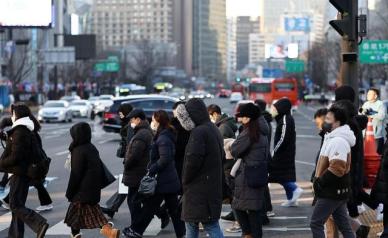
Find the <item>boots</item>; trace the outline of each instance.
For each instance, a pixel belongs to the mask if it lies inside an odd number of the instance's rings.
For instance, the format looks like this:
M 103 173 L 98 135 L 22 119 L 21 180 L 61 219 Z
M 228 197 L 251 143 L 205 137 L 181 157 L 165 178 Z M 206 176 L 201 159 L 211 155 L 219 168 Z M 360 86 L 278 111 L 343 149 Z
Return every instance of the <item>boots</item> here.
M 120 230 L 116 229 L 113 229 L 111 225 L 112 224 L 106 224 L 108 225 L 104 225 L 100 231 L 100 233 L 104 236 L 108 238 L 119 238 L 120 236 Z

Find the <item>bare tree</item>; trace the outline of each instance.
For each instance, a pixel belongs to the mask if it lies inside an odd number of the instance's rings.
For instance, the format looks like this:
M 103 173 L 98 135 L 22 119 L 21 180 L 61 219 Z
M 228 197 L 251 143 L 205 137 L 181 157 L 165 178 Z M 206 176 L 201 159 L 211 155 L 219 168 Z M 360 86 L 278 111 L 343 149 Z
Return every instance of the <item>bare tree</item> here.
M 169 65 L 171 62 L 169 55 L 168 48 L 164 47 L 157 43 L 155 43 L 145 40 L 135 43 L 133 49 L 128 53 L 127 64 L 126 66 L 128 70 L 137 80 L 137 81 L 146 86 L 149 91 L 152 87 L 152 77 L 154 73 L 157 68 Z

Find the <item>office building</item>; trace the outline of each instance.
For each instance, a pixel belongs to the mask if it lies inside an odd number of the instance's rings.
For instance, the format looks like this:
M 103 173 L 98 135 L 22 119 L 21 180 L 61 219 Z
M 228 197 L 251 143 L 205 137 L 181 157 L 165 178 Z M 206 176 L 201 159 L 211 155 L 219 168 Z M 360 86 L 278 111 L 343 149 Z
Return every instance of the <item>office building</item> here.
M 236 63 L 237 58 L 236 39 L 236 18 L 229 18 L 227 21 L 227 80 L 230 81 L 234 80 L 234 78 L 236 71 L 237 61 Z
M 251 19 L 251 17 L 247 16 L 239 16 L 241 17 L 237 17 L 236 30 L 236 42 L 237 48 L 236 52 L 237 56 L 236 62 L 237 60 L 237 70 L 240 70 L 244 68 L 249 62 L 249 35 L 252 34 L 256 34 L 260 33 L 260 18 Z

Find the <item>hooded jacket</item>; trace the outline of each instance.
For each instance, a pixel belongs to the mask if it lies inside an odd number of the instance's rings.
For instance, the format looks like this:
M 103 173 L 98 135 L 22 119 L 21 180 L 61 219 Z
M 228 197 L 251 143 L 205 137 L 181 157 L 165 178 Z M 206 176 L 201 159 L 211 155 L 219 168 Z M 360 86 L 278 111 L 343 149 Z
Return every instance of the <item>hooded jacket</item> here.
M 182 177 L 183 192 L 182 219 L 187 222 L 208 222 L 217 220 L 220 218 L 222 203 L 222 160 L 224 156 L 223 143 L 222 137 L 217 127 L 211 122 L 205 105 L 203 101 L 199 99 L 191 99 L 184 105 L 177 106 L 177 116 L 183 127 L 187 130 L 191 130 L 189 141 L 186 148 Z
M 218 128 L 219 128 L 220 132 L 224 139 L 231 138 L 235 138 L 235 134 L 238 129 L 234 118 L 233 117 L 229 117 L 225 114 L 223 114 L 215 123 Z
M 11 173 L 22 176 L 26 175 L 28 167 L 31 163 L 32 145 L 32 136 L 34 136 L 34 124 L 32 120 L 28 117 L 24 117 L 17 120 L 13 123 L 12 128 L 7 134 L 7 138 L 6 147 L 1 157 L 0 162 L 0 167 L 1 171 Z
M 295 182 L 296 180 L 295 165 L 296 143 L 296 138 L 295 123 L 293 118 L 291 115 L 291 110 L 292 106 L 290 101 L 287 99 L 281 99 L 274 104 L 279 114 L 275 118 L 277 124 L 275 133 L 274 138 L 274 145 L 273 156 L 269 164 L 269 181 L 274 183 Z
M 182 180 L 182 172 L 183 164 L 185 153 L 186 146 L 189 140 L 190 134 L 190 132 L 184 129 L 177 118 L 173 118 L 172 121 L 172 125 L 175 129 L 177 135 L 176 138 L 175 150 L 176 148 L 175 157 L 175 164 L 179 179 L 180 183 Z
M 91 137 L 92 135 L 90 126 L 86 123 L 79 123 L 70 128 L 70 134 L 73 140 L 69 147 L 71 154 L 71 169 L 70 176 L 66 193 L 66 198 L 71 202 L 80 202 L 93 205 L 100 202 L 101 193 L 101 189 L 104 177 L 102 164 L 99 153 L 95 146 L 91 142 Z
M 138 126 L 134 128 L 134 134 L 128 146 L 124 162 L 124 166 L 123 181 L 122 181 L 125 185 L 130 187 L 135 188 L 139 187 L 141 179 L 146 175 L 147 171 L 147 166 L 149 162 L 150 158 L 150 151 L 153 138 L 153 135 L 149 125 L 148 121 L 144 120 Z
M 314 189 L 315 195 L 319 198 L 324 198 L 341 200 L 348 199 L 351 191 L 350 177 L 351 157 L 351 149 L 356 143 L 356 137 L 348 125 L 344 125 L 337 128 L 331 132 L 325 135 L 324 143 L 323 143 L 316 169 L 314 185 Z
M 157 175 L 157 180 L 156 193 L 162 193 L 166 194 L 177 193 L 180 189 L 180 183 L 176 169 L 174 160 L 175 156 L 175 140 L 176 140 L 174 132 L 170 129 L 162 129 L 154 140 L 152 147 L 151 154 L 151 159 L 149 169 L 150 175 Z
M 232 145 L 231 148 L 232 155 L 236 158 L 241 158 L 242 162 L 236 174 L 235 181 L 233 202 L 232 203 L 232 208 L 238 210 L 260 210 L 263 208 L 264 200 L 264 187 L 258 188 L 252 188 L 247 185 L 247 178 L 245 174 L 245 170 L 246 166 L 267 166 L 268 161 L 269 145 L 268 141 L 269 129 L 267 123 L 263 117 L 260 117 L 258 121 L 260 130 L 259 141 L 255 143 L 252 143 L 249 137 L 249 132 L 247 128 L 240 134 Z

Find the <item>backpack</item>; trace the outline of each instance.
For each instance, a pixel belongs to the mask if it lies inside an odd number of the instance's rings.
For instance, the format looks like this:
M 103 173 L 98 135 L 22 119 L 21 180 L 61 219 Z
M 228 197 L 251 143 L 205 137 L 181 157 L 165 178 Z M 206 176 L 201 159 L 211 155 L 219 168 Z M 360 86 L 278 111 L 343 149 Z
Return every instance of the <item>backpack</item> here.
M 49 170 L 49 167 L 51 162 L 51 158 L 49 158 L 42 147 L 42 146 L 38 141 L 37 137 L 39 136 L 34 133 L 32 133 L 31 146 L 32 155 L 32 159 L 31 163 L 28 167 L 27 174 L 28 177 L 34 180 L 44 180 Z

